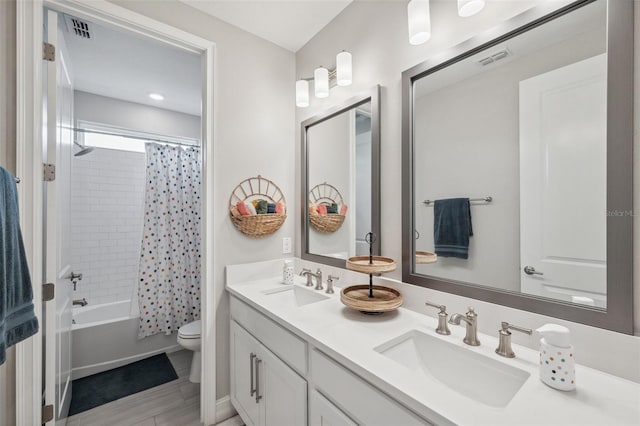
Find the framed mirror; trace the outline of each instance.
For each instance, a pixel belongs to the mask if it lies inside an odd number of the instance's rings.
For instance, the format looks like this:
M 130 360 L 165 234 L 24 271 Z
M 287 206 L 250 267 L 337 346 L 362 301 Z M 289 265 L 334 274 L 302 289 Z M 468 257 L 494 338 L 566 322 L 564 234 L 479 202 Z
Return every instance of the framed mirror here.
M 633 116 L 633 1 L 582 0 L 545 15 L 535 8 L 506 22 L 499 28 L 466 42 L 446 54 L 447 60 L 425 62 L 403 72 L 403 281 L 477 299 L 625 333 L 633 334 L 632 174 Z
M 378 236 L 373 246 L 374 256 L 380 253 L 380 154 L 379 85 L 369 91 L 351 99 L 344 104 L 304 121 L 301 125 L 302 157 L 301 184 L 302 216 L 302 258 L 316 262 L 344 268 L 346 259 L 351 256 L 369 254 L 369 246 L 365 241 L 366 233 L 373 232 Z

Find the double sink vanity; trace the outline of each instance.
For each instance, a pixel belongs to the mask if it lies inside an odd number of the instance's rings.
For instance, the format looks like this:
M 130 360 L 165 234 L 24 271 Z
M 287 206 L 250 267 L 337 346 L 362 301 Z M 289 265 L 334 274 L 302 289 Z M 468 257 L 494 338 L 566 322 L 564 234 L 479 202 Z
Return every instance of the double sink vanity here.
M 404 308 L 377 316 L 365 315 L 340 303 L 340 288 L 332 294 L 306 286 L 306 280 L 297 275 L 294 285 L 282 285 L 281 260 L 227 266 L 227 289 L 230 294 L 231 336 L 231 401 L 247 425 L 450 425 L 573 425 L 637 424 L 640 420 L 639 385 L 581 365 L 576 366 L 578 391 L 562 393 L 547 386 L 538 379 L 538 351 L 514 344 L 515 358 L 500 357 L 494 352 L 499 345 L 497 336 L 478 335 L 479 347 L 464 344 L 465 326 L 450 325 L 451 335 L 444 336 L 436 333 L 438 319 Z M 300 270 L 300 260 L 296 259 L 296 273 Z

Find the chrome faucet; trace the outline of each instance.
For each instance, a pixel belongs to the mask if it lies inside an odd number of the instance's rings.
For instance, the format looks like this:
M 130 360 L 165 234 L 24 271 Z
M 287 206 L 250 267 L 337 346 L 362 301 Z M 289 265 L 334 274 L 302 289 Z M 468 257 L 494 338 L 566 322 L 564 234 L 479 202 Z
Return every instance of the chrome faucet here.
M 72 306 L 84 306 L 88 305 L 86 298 L 81 298 L 83 299 L 77 299 L 72 301 Z
M 498 355 L 509 358 L 514 358 L 515 354 L 511 346 L 511 334 L 510 329 L 525 333 L 529 335 L 532 335 L 532 331 L 533 330 L 513 325 L 506 322 L 501 322 L 501 328 L 502 329 L 498 330 L 499 336 L 499 346 L 495 351 Z
M 313 286 L 313 278 L 317 279 L 316 280 L 316 285 L 315 290 L 323 290 L 322 283 L 322 272 L 319 267 L 315 274 L 311 272 L 312 271 L 304 267 L 300 273 L 300 276 L 306 276 L 307 281 L 306 282 L 306 286 L 309 287 Z
M 325 292 L 325 293 L 329 294 L 333 294 L 334 293 L 333 284 L 333 280 L 339 280 L 339 277 L 335 276 L 333 276 L 330 274 L 327 279 L 327 288 Z
M 466 334 L 463 340 L 463 342 L 469 345 L 474 346 L 479 346 L 480 342 L 477 336 L 477 316 L 478 316 L 475 312 L 473 307 L 469 307 L 468 312 L 464 315 L 456 313 L 450 316 L 449 323 L 451 324 L 460 325 L 460 321 L 464 321 L 466 324 Z
M 441 305 L 433 304 L 429 302 L 425 302 L 425 305 L 437 308 L 441 311 L 438 314 L 438 325 L 436 331 L 436 333 L 443 335 L 450 335 L 451 333 L 448 327 L 447 320 L 448 315 L 446 311 L 446 305 Z

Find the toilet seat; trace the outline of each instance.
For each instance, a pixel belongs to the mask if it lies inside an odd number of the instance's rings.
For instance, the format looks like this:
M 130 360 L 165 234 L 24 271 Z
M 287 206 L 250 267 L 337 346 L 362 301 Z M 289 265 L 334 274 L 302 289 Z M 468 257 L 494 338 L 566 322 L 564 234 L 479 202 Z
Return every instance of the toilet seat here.
M 178 336 L 183 339 L 200 339 L 201 335 L 201 320 L 196 320 L 196 321 L 186 324 L 180 327 L 178 331 Z

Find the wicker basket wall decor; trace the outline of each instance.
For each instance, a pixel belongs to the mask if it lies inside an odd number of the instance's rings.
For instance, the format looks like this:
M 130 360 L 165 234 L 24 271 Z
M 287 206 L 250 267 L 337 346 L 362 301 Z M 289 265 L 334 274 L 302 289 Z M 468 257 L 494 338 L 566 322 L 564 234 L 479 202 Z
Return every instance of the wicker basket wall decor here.
M 244 216 L 236 213 L 236 206 L 239 201 L 245 202 L 250 202 L 256 200 L 263 200 L 275 204 L 282 202 L 286 206 L 285 199 L 280 189 L 274 182 L 259 175 L 244 180 L 234 188 L 229 200 L 229 209 L 232 222 L 239 231 L 253 238 L 259 238 L 272 234 L 280 228 L 286 219 L 286 210 L 281 213 L 271 213 L 248 215 Z
M 333 186 L 325 182 L 317 185 L 312 188 L 309 193 L 309 200 L 317 205 L 322 203 L 335 204 L 341 207 L 344 203 L 342 196 L 338 190 Z M 341 227 L 345 220 L 345 216 L 340 214 L 314 215 L 309 214 L 309 219 L 311 226 L 318 232 L 327 234 L 335 232 Z

